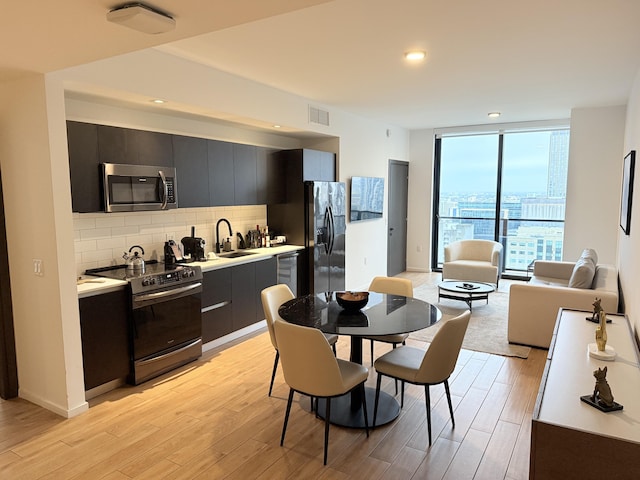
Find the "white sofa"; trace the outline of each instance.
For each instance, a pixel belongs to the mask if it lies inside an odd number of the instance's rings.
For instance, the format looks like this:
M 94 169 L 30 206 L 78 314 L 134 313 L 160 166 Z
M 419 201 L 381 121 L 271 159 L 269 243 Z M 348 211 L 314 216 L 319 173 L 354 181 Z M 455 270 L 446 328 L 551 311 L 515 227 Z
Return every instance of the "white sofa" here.
M 510 286 L 508 317 L 508 342 L 544 348 L 549 348 L 559 308 L 563 307 L 584 310 L 592 313 L 595 298 L 601 299 L 601 306 L 606 313 L 614 313 L 618 312 L 618 276 L 616 267 L 612 265 L 600 264 L 595 267 L 595 273 L 590 288 L 581 288 L 569 287 L 569 282 L 576 266 L 576 262 L 555 262 L 538 260 L 534 264 L 533 276 L 528 283 L 515 283 Z
M 500 277 L 501 269 L 501 260 L 503 248 L 501 244 L 495 241 L 475 239 L 454 241 L 444 247 L 444 259 L 442 273 L 443 280 L 457 280 L 482 282 L 497 285 Z

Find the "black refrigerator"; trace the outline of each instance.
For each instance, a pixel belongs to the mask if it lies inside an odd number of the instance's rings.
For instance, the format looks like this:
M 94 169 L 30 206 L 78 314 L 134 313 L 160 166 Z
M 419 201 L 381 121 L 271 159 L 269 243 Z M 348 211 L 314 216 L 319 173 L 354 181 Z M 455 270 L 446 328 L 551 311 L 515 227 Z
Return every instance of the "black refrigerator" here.
M 301 294 L 340 291 L 345 290 L 345 255 L 346 205 L 345 184 L 341 182 L 305 181 L 302 189 L 288 188 L 287 201 L 283 204 L 268 206 L 268 216 L 269 228 L 274 230 L 276 234 L 286 235 L 288 244 L 302 244 L 305 248 L 300 264 L 299 290 Z

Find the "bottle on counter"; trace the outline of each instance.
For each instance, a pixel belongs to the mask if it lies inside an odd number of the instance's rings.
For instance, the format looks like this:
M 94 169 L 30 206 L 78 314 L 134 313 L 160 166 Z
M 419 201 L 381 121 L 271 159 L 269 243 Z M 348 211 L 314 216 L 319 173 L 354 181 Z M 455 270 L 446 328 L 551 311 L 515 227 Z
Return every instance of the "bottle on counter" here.
M 267 247 L 271 247 L 271 240 L 270 233 L 268 229 L 268 226 L 265 226 L 265 246 Z

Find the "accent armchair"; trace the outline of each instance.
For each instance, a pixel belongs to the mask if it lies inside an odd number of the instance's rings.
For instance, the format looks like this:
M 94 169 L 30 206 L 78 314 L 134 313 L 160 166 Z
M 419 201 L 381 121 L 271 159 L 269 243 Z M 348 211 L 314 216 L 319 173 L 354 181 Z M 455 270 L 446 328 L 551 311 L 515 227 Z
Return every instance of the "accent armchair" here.
M 489 240 L 470 239 L 453 242 L 446 246 L 444 251 L 445 257 L 442 272 L 442 280 L 456 280 L 481 282 L 493 284 L 497 286 L 501 275 L 503 247 L 500 243 Z

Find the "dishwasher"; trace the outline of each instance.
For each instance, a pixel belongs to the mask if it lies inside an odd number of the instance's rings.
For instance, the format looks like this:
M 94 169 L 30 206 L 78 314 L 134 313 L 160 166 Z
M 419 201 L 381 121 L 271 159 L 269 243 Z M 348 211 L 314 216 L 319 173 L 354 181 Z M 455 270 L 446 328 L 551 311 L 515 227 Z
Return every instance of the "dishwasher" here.
M 298 264 L 299 252 L 295 251 L 277 255 L 277 282 L 280 284 L 287 284 L 296 297 L 298 294 Z

